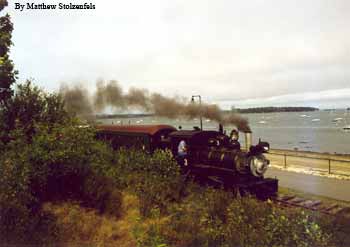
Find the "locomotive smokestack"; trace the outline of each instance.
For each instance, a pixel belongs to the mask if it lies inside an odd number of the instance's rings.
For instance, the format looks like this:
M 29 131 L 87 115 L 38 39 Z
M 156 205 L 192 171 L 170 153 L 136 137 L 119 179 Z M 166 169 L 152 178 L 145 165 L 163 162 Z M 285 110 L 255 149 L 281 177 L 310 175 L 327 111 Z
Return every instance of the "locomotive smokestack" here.
M 219 124 L 219 132 L 223 134 L 224 132 L 223 126 L 220 122 Z
M 250 149 L 251 144 L 252 146 L 252 132 L 250 131 L 246 131 L 245 134 L 245 141 L 246 151 L 248 152 Z

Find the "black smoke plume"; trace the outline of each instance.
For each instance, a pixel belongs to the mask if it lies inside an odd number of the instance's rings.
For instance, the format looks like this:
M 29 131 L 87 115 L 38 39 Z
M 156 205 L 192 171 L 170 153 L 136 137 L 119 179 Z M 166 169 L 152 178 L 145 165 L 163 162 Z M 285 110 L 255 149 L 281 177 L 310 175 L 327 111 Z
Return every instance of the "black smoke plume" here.
M 67 111 L 72 114 L 79 116 L 79 117 L 88 118 L 94 113 L 94 110 L 92 105 L 90 101 L 90 96 L 88 92 L 84 87 L 80 85 L 76 85 L 72 87 L 70 87 L 65 84 L 62 84 L 59 92 L 62 97 L 63 97 Z
M 200 105 L 186 101 L 184 98 L 176 97 L 169 97 L 156 93 L 151 94 L 146 89 L 130 88 L 128 92 L 124 93 L 118 82 L 113 80 L 108 82 L 99 79 L 96 84 L 96 90 L 93 95 L 89 95 L 88 90 L 81 86 L 69 87 L 65 85 L 61 87 L 60 92 L 64 99 L 68 111 L 81 117 L 91 116 L 102 111 L 108 106 L 116 110 L 120 110 L 137 109 L 148 113 L 152 113 L 158 116 L 167 117 L 172 119 L 182 117 L 190 119 L 202 116 L 205 118 L 213 120 L 223 124 L 230 124 L 234 125 L 241 131 L 245 132 L 250 131 L 248 120 L 237 114 L 229 113 L 224 114 L 220 108 L 214 104 L 205 104 Z

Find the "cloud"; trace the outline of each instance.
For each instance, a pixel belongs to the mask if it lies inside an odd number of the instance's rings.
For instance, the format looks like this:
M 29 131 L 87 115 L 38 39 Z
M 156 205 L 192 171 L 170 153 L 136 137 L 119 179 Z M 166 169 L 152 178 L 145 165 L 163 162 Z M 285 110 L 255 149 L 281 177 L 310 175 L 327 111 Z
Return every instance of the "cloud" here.
M 281 95 L 296 94 L 348 88 L 350 77 L 350 34 L 347 27 L 350 22 L 350 2 L 346 0 L 312 0 L 306 2 L 261 0 L 241 1 L 178 0 L 170 1 L 155 0 L 143 1 L 119 1 L 95 0 L 96 9 L 89 11 L 63 10 L 51 11 L 15 11 L 13 3 L 7 8 L 12 16 L 15 27 L 13 41 L 15 45 L 11 54 L 22 79 L 35 78 L 37 84 L 50 90 L 57 90 L 60 82 L 83 81 L 92 86 L 98 78 L 121 81 L 124 87 L 140 87 L 170 95 L 178 94 L 188 97 L 193 94 L 201 94 L 209 101 L 220 103 L 228 101 L 271 98 Z M 44 1 L 35 0 L 36 4 Z M 293 105 L 293 98 L 288 98 Z M 46 0 L 51 3 L 56 1 Z
M 292 106 L 311 106 L 325 108 L 333 108 L 350 107 L 350 88 L 343 88 L 345 89 L 327 90 L 321 91 L 296 94 L 289 94 L 263 98 L 259 98 L 249 99 L 237 101 L 224 101 L 220 104 L 225 108 L 229 110 L 232 105 L 239 108 L 244 108 L 264 106 L 290 106 L 292 101 Z

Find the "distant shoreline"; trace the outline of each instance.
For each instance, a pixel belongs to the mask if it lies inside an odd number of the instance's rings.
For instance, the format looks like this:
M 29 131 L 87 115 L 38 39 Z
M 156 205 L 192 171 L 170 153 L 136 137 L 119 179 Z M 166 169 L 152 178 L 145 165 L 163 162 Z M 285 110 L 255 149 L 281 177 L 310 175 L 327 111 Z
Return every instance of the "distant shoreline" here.
M 230 111 L 224 111 L 228 113 L 230 112 L 243 113 L 263 113 L 282 112 L 306 112 L 319 111 L 319 109 L 318 108 L 310 107 L 256 107 L 252 108 L 244 108 L 246 109 L 239 108 L 235 108 Z
M 156 115 L 154 114 L 101 114 L 99 115 L 95 115 L 96 119 L 104 119 L 121 118 L 132 118 L 147 117 L 151 117 Z
M 282 112 L 302 112 L 319 111 L 319 109 L 318 108 L 310 107 L 257 107 L 255 108 L 245 108 L 247 109 L 236 108 L 232 110 L 225 110 L 222 112 L 227 113 L 261 113 Z M 154 114 L 144 114 L 140 113 L 142 114 L 102 114 L 94 116 L 98 119 L 102 119 L 121 118 L 129 118 L 148 117 L 152 117 L 156 115 Z

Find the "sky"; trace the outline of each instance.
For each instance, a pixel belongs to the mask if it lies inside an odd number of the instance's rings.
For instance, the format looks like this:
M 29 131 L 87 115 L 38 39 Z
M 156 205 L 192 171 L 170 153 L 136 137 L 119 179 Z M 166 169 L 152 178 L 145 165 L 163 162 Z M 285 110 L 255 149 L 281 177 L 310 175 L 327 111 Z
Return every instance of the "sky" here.
M 79 84 L 93 90 L 97 79 L 118 80 L 125 91 L 132 87 L 143 88 L 170 96 L 178 95 L 190 98 L 192 94 L 201 95 L 204 101 L 218 104 L 224 108 L 229 108 L 233 105 L 241 108 L 261 106 L 311 106 L 323 108 L 350 107 L 350 0 L 310 0 L 306 1 L 284 0 L 235 0 L 170 0 L 126 1 L 90 0 L 97 8 L 93 10 L 14 10 L 15 2 L 11 1 L 5 10 L 11 15 L 14 24 L 13 41 L 11 56 L 19 72 L 20 80 L 33 79 L 35 84 L 46 90 L 53 91 L 58 90 L 62 82 L 70 85 Z M 35 3 L 58 4 L 55 0 L 33 1 Z M 80 0 L 61 0 L 62 3 L 85 3 Z M 22 4 L 27 4 L 25 0 L 16 0 Z

